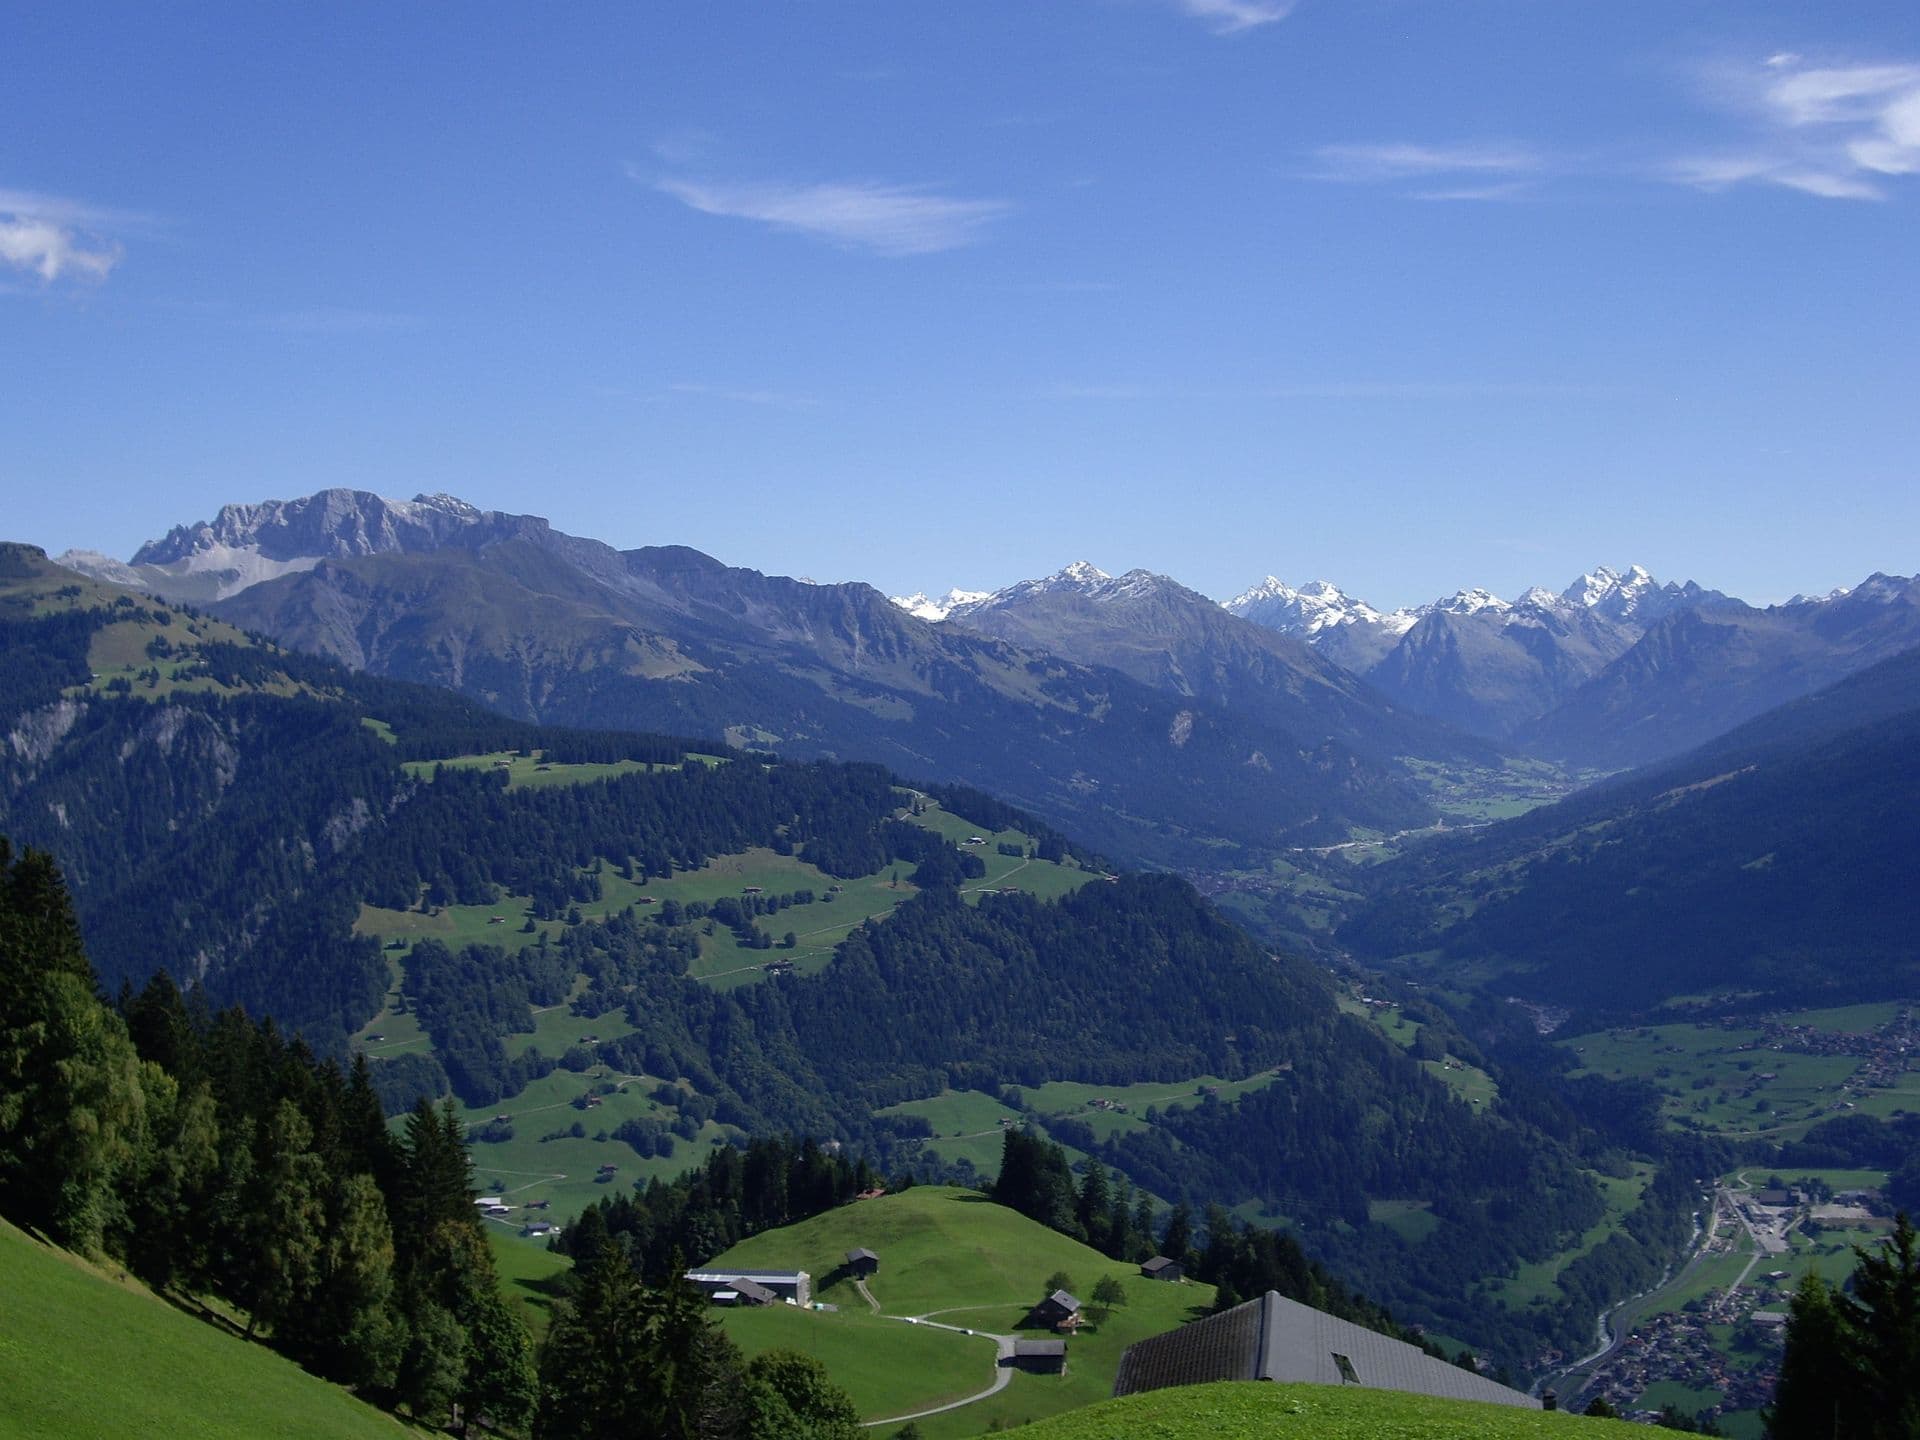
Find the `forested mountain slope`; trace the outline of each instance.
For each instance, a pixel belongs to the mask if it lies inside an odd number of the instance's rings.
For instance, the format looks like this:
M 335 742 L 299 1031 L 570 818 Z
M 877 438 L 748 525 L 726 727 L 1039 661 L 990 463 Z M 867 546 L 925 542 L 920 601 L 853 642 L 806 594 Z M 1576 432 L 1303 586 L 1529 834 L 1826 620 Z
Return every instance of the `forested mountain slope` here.
M 1809 1000 L 1910 996 L 1919 977 L 1911 943 L 1920 912 L 1912 871 L 1920 834 L 1920 653 L 1911 651 L 1752 722 L 1680 760 L 1625 777 L 1470 837 L 1430 844 L 1368 876 L 1374 901 L 1340 931 L 1343 942 L 1375 959 L 1439 950 L 1426 964 L 1440 972 L 1460 965 L 1495 974 L 1511 993 L 1602 1012 L 1644 1009 L 1669 996 L 1727 989 Z

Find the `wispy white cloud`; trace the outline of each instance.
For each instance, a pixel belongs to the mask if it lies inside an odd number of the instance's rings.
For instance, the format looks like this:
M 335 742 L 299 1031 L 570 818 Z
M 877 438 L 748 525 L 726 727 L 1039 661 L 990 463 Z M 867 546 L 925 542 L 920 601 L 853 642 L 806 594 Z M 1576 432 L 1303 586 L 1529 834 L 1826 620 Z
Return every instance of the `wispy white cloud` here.
M 809 235 L 849 248 L 895 257 L 951 250 L 978 242 L 989 225 L 1012 211 L 1005 201 L 956 198 L 921 187 L 862 181 L 821 183 L 734 183 L 668 178 L 652 181 L 655 187 L 701 213 L 757 221 L 781 230 Z
M 817 397 L 810 394 L 761 388 L 742 388 L 695 382 L 676 382 L 667 387 L 667 395 L 707 399 L 753 406 L 784 409 L 809 409 L 819 403 Z
M 1174 0 L 1180 10 L 1205 24 L 1217 34 L 1235 34 L 1277 22 L 1286 18 L 1295 7 L 1296 0 Z
M 1435 144 L 1389 142 L 1333 144 L 1321 147 L 1314 153 L 1323 168 L 1314 178 L 1360 182 L 1387 182 L 1450 176 L 1531 175 L 1544 169 L 1544 157 L 1529 147 L 1503 142 L 1474 142 Z
M 121 260 L 122 248 L 101 233 L 105 228 L 136 218 L 60 197 L 0 188 L 0 265 L 38 276 L 45 285 L 67 278 L 102 281 Z
M 1884 200 L 1890 180 L 1920 174 L 1920 64 L 1902 62 L 1811 65 L 1802 55 L 1782 51 L 1755 65 L 1716 68 L 1708 77 L 1708 90 L 1714 100 L 1744 116 L 1750 133 L 1738 147 L 1685 155 L 1663 167 L 1666 179 L 1711 190 L 1749 183 L 1777 185 L 1826 199 Z
M 1484 202 L 1520 199 L 1534 192 L 1533 182 L 1517 180 L 1478 185 L 1447 185 L 1436 188 L 1408 191 L 1413 199 L 1438 202 Z

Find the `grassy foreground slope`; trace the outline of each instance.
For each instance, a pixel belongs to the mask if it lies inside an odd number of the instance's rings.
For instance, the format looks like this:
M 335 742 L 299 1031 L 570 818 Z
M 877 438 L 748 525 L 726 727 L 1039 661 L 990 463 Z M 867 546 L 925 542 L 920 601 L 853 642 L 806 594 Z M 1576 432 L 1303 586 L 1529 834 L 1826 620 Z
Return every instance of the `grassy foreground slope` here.
M 1567 1440 L 1607 1440 L 1611 1437 L 1646 1436 L 1646 1427 L 1573 1415 L 1351 1387 L 1228 1381 L 1201 1386 L 1177 1387 L 1113 1400 L 1019 1428 L 1022 1440 L 1235 1440 L 1239 1437 L 1310 1437 L 1314 1440 L 1526 1440 L 1549 1436 Z
M 0 1437 L 205 1437 L 209 1440 L 255 1440 L 262 1436 L 341 1440 L 397 1440 L 408 1428 L 261 1346 L 246 1343 L 173 1308 L 134 1282 L 118 1283 L 73 1257 L 42 1244 L 0 1221 L 0 1408 Z

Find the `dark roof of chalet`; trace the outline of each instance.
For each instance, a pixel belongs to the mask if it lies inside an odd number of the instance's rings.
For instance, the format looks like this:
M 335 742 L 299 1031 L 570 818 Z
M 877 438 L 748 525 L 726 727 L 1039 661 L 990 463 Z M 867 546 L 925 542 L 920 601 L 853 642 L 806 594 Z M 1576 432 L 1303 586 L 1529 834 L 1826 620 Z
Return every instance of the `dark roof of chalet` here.
M 1065 1290 L 1056 1289 L 1034 1308 L 1038 1309 L 1050 1304 L 1070 1313 L 1079 1311 L 1080 1301 Z
M 847 1251 L 845 1257 L 847 1264 L 854 1264 L 864 1260 L 869 1260 L 877 1262 L 879 1258 L 876 1253 L 869 1249 L 862 1247 Z
M 1416 1347 L 1337 1318 L 1269 1291 L 1265 1296 L 1130 1346 L 1123 1356 L 1112 1392 L 1117 1396 L 1175 1386 L 1226 1380 L 1259 1380 L 1359 1385 L 1419 1394 L 1538 1408 L 1538 1402 L 1525 1394 L 1434 1357 Z M 1353 1379 L 1342 1374 L 1342 1359 Z
M 733 1280 L 730 1288 L 740 1297 L 758 1304 L 771 1304 L 777 1302 L 780 1298 L 774 1291 L 751 1279 L 744 1277 L 740 1277 Z
M 1067 1341 L 1059 1339 L 1045 1340 L 1017 1339 L 1014 1345 L 1014 1354 L 1016 1358 L 1029 1357 L 1063 1357 L 1066 1353 Z
M 1140 1265 L 1141 1270 L 1150 1276 L 1168 1268 L 1180 1268 L 1180 1262 L 1165 1256 L 1158 1255 Z

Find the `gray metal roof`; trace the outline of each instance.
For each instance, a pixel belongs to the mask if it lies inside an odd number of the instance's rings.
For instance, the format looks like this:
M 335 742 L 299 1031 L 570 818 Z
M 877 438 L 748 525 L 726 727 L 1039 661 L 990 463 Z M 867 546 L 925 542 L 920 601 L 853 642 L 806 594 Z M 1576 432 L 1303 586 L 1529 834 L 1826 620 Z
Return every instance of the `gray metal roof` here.
M 1270 1292 L 1262 1297 L 1127 1348 L 1114 1385 L 1114 1395 L 1221 1380 L 1263 1380 L 1337 1385 L 1348 1383 L 1420 1394 L 1538 1408 L 1531 1397 L 1425 1353 L 1418 1348 Z M 1343 1358 L 1350 1374 L 1342 1374 Z
M 859 1247 L 846 1252 L 846 1261 L 850 1264 L 863 1260 L 879 1260 L 877 1254 L 871 1250 L 863 1247 Z
M 1047 1357 L 1064 1356 L 1066 1352 L 1066 1341 L 1057 1339 L 1051 1340 L 1037 1340 L 1021 1339 L 1015 1342 L 1014 1351 L 1015 1357 Z

